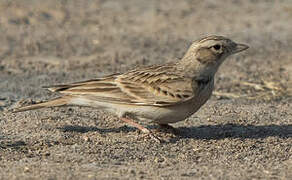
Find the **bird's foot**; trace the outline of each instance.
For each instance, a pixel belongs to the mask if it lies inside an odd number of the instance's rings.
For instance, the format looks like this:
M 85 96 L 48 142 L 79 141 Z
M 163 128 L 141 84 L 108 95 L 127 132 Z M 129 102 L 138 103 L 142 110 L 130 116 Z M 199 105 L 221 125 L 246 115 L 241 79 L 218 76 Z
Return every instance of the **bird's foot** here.
M 153 140 L 158 143 L 160 143 L 165 142 L 165 141 L 155 135 L 155 133 L 154 133 L 148 129 L 137 123 L 132 120 L 133 119 L 127 118 L 121 118 L 121 120 L 130 125 L 135 127 L 140 130 L 144 133 L 143 138 L 147 138 L 147 139 L 149 138 Z
M 145 134 L 142 136 L 144 139 L 149 139 L 153 140 L 158 143 L 163 143 L 166 141 L 156 135 L 152 132 L 149 133 Z

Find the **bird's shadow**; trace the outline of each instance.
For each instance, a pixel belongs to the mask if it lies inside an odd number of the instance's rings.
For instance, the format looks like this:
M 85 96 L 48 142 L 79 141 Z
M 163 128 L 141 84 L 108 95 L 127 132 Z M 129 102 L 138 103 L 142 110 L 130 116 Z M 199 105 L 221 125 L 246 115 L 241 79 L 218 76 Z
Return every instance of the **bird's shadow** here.
M 127 132 L 131 132 L 136 131 L 136 129 L 132 127 L 124 126 L 122 126 L 118 128 L 100 128 L 93 126 L 88 126 L 70 125 L 66 125 L 64 126 L 56 128 L 60 130 L 63 132 L 74 132 L 81 133 L 94 132 L 98 132 L 103 134 L 106 133 L 112 133 Z
M 288 124 L 289 125 L 249 125 L 227 124 L 221 125 L 208 125 L 189 127 L 181 127 L 175 128 L 176 136 L 168 140 L 169 143 L 174 143 L 180 140 L 185 139 L 210 140 L 231 139 L 263 139 L 269 137 L 278 137 L 283 139 L 292 138 L 292 125 Z M 75 132 L 79 133 L 96 132 L 103 134 L 109 133 L 130 132 L 139 131 L 132 127 L 124 126 L 117 128 L 109 128 L 105 129 L 92 126 L 67 125 L 59 128 L 58 129 L 64 132 Z M 5 142 L 0 141 L 0 149 L 21 149 L 27 145 L 24 141 L 9 141 Z M 154 130 L 158 126 L 150 126 L 149 128 Z M 1 136 L 0 140 L 3 139 Z
M 225 124 L 223 125 L 207 125 L 195 127 L 181 127 L 177 129 L 183 133 L 180 133 L 180 137 L 185 139 L 189 138 L 194 139 L 198 139 L 215 140 L 229 138 L 253 139 L 258 139 L 270 137 L 276 137 L 287 138 L 292 137 L 292 125 L 247 125 L 229 124 Z
M 181 139 L 197 139 L 214 140 L 218 140 L 227 138 L 231 138 L 236 139 L 234 138 L 247 139 L 258 139 L 270 137 L 274 137 L 287 138 L 292 137 L 292 125 L 249 125 L 227 124 L 221 125 L 208 125 L 189 127 L 181 127 L 175 128 L 176 133 L 176 137 L 170 141 L 177 141 Z M 124 132 L 128 132 L 137 131 L 136 129 L 131 127 L 125 126 L 118 128 L 112 128 L 106 129 L 94 127 L 87 127 L 75 125 L 65 126 L 58 128 L 65 132 L 76 132 L 83 133 L 95 131 L 95 132 L 106 133 L 114 132 L 115 133 Z M 158 128 L 155 126 L 151 126 L 148 128 L 153 129 Z

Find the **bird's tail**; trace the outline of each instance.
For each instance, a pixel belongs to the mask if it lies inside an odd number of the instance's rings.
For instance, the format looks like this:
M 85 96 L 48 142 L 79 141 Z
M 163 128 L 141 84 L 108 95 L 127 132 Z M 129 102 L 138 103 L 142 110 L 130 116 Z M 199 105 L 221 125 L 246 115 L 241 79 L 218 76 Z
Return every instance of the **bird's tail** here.
M 65 96 L 63 97 L 59 97 L 54 99 L 48 100 L 48 101 L 35 104 L 22 107 L 12 109 L 11 112 L 13 112 L 13 113 L 25 111 L 38 109 L 43 108 L 52 107 L 61 106 L 69 104 L 70 98 L 69 98 Z

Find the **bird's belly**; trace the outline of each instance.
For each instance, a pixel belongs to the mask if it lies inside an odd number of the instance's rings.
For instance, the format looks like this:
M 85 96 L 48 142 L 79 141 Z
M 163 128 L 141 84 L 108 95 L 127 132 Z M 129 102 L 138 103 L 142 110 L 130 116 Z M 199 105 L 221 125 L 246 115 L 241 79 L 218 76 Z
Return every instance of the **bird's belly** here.
M 183 104 L 178 105 L 174 106 L 163 107 L 153 106 L 144 106 L 130 105 L 116 104 L 114 109 L 109 107 L 105 107 L 104 110 L 108 111 L 115 114 L 120 117 L 124 116 L 125 115 L 130 115 L 130 117 L 134 117 L 139 121 L 146 123 L 152 122 L 160 124 L 174 123 L 185 119 L 190 116 L 194 113 L 200 108 L 196 107 L 195 107 L 190 104 L 189 105 Z
M 154 122 L 157 123 L 162 124 L 173 123 L 184 120 L 189 117 L 200 109 L 207 101 L 210 97 L 212 93 L 213 89 L 213 84 L 210 84 L 210 86 L 206 86 L 197 96 L 190 100 L 179 105 L 173 106 L 168 107 L 167 110 L 161 110 L 162 112 L 164 111 L 157 119 L 153 119 Z
M 145 121 L 161 124 L 175 123 L 186 119 L 199 110 L 202 105 L 206 103 L 206 102 L 209 98 L 211 94 L 211 91 L 210 93 L 203 95 L 205 96 L 200 96 L 200 98 L 195 98 L 183 103 L 172 106 L 165 107 L 141 106 L 138 108 L 134 108 L 133 110 L 133 114 L 136 114 L 137 118 L 142 120 Z

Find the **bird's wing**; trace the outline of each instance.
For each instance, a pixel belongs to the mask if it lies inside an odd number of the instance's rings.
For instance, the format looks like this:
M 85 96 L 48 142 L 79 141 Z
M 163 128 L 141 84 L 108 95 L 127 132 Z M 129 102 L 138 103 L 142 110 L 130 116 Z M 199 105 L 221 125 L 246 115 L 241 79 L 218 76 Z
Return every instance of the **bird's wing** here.
M 175 70 L 173 65 L 166 65 L 162 66 L 149 66 L 151 67 L 137 69 L 123 74 L 116 74 L 101 78 L 80 82 L 64 85 L 60 85 L 45 87 L 54 92 L 59 92 L 68 95 L 76 95 L 93 100 L 112 103 L 125 104 L 141 105 L 164 106 L 168 106 L 183 102 L 193 98 L 196 93 L 194 85 L 191 78 L 187 78 L 180 75 Z

